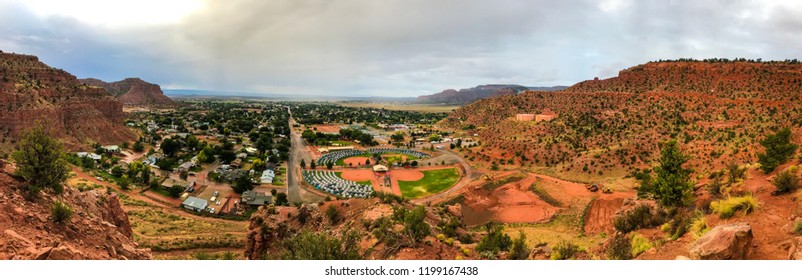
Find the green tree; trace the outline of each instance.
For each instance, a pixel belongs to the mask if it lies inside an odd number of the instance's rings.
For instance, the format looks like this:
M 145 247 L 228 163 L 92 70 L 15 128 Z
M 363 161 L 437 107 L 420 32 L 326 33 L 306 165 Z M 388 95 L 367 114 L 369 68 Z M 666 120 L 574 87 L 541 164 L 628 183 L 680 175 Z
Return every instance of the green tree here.
M 196 157 L 197 157 L 198 164 L 199 163 L 206 163 L 208 160 L 208 156 L 205 151 L 205 148 L 204 150 L 200 150 L 202 151 L 198 153 Z
M 503 232 L 504 225 L 493 222 L 491 222 L 485 225 L 487 233 L 481 240 L 475 249 L 479 252 L 488 252 L 494 254 L 498 253 L 500 251 L 507 251 L 512 244 L 512 240 L 508 235 Z
M 35 194 L 45 188 L 51 189 L 57 194 L 63 193 L 63 183 L 67 180 L 68 168 L 61 145 L 59 141 L 49 136 L 41 125 L 38 125 L 25 134 L 23 138 L 18 142 L 17 149 L 13 152 L 12 157 L 17 164 L 17 168 L 15 174 L 26 179 L 29 191 Z
M 304 159 L 301 159 L 300 163 L 300 167 L 303 169 L 306 167 L 306 163 Z
M 791 142 L 791 132 L 789 128 L 785 127 L 777 132 L 776 134 L 769 135 L 759 143 L 765 148 L 765 153 L 759 153 L 758 156 L 762 171 L 767 174 L 773 171 L 781 164 L 789 160 L 792 155 L 796 152 L 798 146 L 792 143 Z
M 334 163 L 330 161 L 329 160 L 326 164 L 327 169 L 331 170 L 332 168 L 333 170 Z
M 515 260 L 527 260 L 530 254 L 530 249 L 526 242 L 526 237 L 523 231 L 519 231 L 518 237 L 512 241 L 511 250 L 509 256 L 510 259 Z
M 146 165 L 145 165 L 142 170 L 141 173 L 141 182 L 144 184 L 148 184 L 150 181 L 150 167 Z
M 689 160 L 689 156 L 683 154 L 677 141 L 671 140 L 665 143 L 661 151 L 660 165 L 655 168 L 656 178 L 654 179 L 653 186 L 656 198 L 660 200 L 661 205 L 666 206 L 682 206 L 688 204 L 692 198 L 693 184 L 691 180 L 692 170 L 682 166 Z
M 426 211 L 424 206 L 420 205 L 411 211 L 407 212 L 404 218 L 404 229 L 409 237 L 416 242 L 420 242 L 424 238 L 429 235 L 431 230 L 429 224 L 425 222 L 426 215 Z
M 253 187 L 251 178 L 243 174 L 238 178 L 236 179 L 234 184 L 232 188 L 236 193 L 241 194 L 246 191 L 249 191 L 253 189 Z
M 132 148 L 134 152 L 139 153 L 144 151 L 144 147 L 141 141 L 136 141 L 133 146 L 133 148 Z
M 180 147 L 180 143 L 170 138 L 165 138 L 162 142 L 160 147 L 164 154 L 168 156 L 175 156 L 176 153 Z
M 129 179 L 127 175 L 124 175 L 117 181 L 119 186 L 124 190 L 128 190 L 129 188 Z
M 402 132 L 396 132 L 391 136 L 391 140 L 395 142 L 403 142 L 405 137 L 405 134 Z
M 316 164 L 314 160 L 310 163 L 310 168 L 314 170 L 315 168 L 316 170 Z
M 287 194 L 282 192 L 283 193 L 278 193 L 274 196 L 276 197 L 275 204 L 280 206 L 285 205 L 289 205 L 289 200 L 288 202 Z
M 167 190 L 171 197 L 178 198 L 183 193 L 184 189 L 185 188 L 179 185 L 173 185 L 173 186 L 167 189 Z

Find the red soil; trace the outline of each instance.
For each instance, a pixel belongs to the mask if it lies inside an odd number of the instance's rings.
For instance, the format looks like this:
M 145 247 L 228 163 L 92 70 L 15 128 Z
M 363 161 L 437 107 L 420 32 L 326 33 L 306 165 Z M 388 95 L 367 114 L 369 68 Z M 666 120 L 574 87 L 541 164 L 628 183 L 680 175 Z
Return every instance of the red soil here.
M 366 161 L 366 160 L 370 159 L 367 157 L 351 157 L 344 159 L 345 166 L 357 166 L 364 165 Z
M 416 169 L 400 169 L 398 170 L 392 170 L 391 173 L 391 178 L 394 180 L 399 181 L 397 180 L 404 181 L 417 181 L 423 179 L 424 175 L 423 173 Z
M 534 174 L 530 174 L 529 176 L 520 181 L 507 184 L 493 190 L 487 190 L 479 186 L 467 188 L 468 191 L 462 194 L 465 198 L 463 208 L 463 217 L 468 225 L 479 225 L 485 223 L 490 220 L 498 221 L 504 223 L 535 223 L 545 221 L 549 219 L 560 210 L 560 208 L 550 205 L 542 200 L 535 194 L 529 191 L 529 187 L 538 179 Z
M 340 129 L 341 129 L 339 125 L 318 125 L 314 127 L 317 129 L 315 130 L 324 133 L 339 133 Z

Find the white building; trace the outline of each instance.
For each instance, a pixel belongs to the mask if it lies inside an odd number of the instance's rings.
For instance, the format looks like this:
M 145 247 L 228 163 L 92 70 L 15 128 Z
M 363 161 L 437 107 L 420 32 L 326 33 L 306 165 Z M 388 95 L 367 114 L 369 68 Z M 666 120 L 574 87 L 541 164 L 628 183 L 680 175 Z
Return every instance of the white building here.
M 275 172 L 272 170 L 268 169 L 264 171 L 260 177 L 260 182 L 264 184 L 272 184 L 273 181 L 275 177 Z

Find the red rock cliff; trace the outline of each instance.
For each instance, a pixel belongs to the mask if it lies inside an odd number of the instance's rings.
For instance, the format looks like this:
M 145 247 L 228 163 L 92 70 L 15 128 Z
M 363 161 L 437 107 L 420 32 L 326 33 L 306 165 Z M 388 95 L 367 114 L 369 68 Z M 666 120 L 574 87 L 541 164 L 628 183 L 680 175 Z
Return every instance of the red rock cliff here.
M 104 89 L 89 87 L 79 82 L 76 77 L 62 70 L 51 67 L 41 62 L 35 56 L 4 53 L 0 53 L 0 145 L 8 144 L 23 131 L 38 122 L 42 123 L 69 146 L 81 146 L 95 142 L 107 144 L 134 140 L 135 134 L 123 125 L 124 117 L 121 103 L 108 94 Z

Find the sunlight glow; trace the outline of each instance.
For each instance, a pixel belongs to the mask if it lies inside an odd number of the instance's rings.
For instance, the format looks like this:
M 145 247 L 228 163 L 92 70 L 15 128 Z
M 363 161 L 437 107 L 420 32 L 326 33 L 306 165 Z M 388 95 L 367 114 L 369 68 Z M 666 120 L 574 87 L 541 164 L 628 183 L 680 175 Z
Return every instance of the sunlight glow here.
M 100 26 L 106 28 L 132 28 L 144 25 L 162 25 L 175 23 L 200 9 L 204 6 L 204 1 L 200 0 L 148 0 L 126 1 L 86 0 L 63 1 L 59 0 L 32 0 L 24 2 L 33 12 L 42 17 L 58 16 L 71 18 L 88 24 Z

